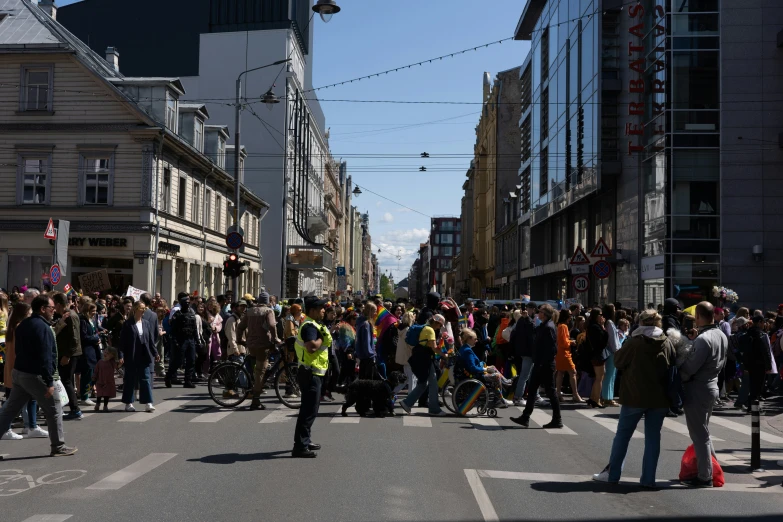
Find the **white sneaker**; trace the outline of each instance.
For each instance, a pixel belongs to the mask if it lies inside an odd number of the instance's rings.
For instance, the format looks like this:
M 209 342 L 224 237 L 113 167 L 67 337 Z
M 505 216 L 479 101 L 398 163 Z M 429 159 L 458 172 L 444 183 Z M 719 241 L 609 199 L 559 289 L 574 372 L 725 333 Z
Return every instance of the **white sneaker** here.
M 514 401 L 509 400 L 501 397 L 502 404 L 506 407 L 507 407 L 511 406 L 515 404 Z
M 609 479 L 609 466 L 607 465 L 601 472 L 592 476 L 592 480 L 594 481 L 606 483 L 612 483 Z
M 154 412 L 156 409 L 152 403 L 148 403 L 146 406 L 146 412 Z
M 23 431 L 23 438 L 48 438 L 49 435 L 47 431 L 43 429 L 38 426 L 34 427 L 36 428 L 30 429 L 25 428 Z
M 522 407 L 526 406 L 526 400 L 524 399 L 516 399 L 513 401 L 513 405 L 515 406 Z
M 0 437 L 0 440 L 20 440 L 24 438 L 21 436 L 9 429 L 9 430 Z
M 81 401 L 80 402 L 81 405 L 90 406 L 94 406 L 95 404 L 95 402 L 88 398 L 88 399 Z
M 126 404 L 125 409 L 126 412 L 135 412 L 136 410 L 133 404 Z

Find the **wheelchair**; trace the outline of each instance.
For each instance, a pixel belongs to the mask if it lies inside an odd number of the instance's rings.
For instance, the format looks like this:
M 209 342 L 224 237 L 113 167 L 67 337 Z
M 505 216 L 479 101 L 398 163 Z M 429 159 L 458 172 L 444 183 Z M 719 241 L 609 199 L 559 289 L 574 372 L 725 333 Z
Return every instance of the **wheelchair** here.
M 486 415 L 491 418 L 498 417 L 497 404 L 499 391 L 492 385 L 488 385 L 483 378 L 477 378 L 469 374 L 460 363 L 456 357 L 450 362 L 448 382 L 444 384 L 441 393 L 441 397 L 445 406 L 453 413 L 463 417 L 473 417 Z

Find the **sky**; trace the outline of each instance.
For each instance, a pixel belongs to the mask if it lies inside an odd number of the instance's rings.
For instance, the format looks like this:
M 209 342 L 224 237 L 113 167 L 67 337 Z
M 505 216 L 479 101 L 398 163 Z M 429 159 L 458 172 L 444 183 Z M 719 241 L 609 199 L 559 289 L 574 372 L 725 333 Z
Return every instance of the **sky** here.
M 382 272 L 391 271 L 396 281 L 406 277 L 420 244 L 428 239 L 431 216 L 459 216 L 462 193 L 462 187 L 476 140 L 475 129 L 480 117 L 484 71 L 489 72 L 493 79 L 496 73 L 521 65 L 529 49 L 529 43 L 512 40 L 458 56 L 346 85 L 317 91 L 330 131 L 329 143 L 333 156 L 346 162 L 354 183 L 367 190 L 352 202 L 360 211 L 369 213 L 373 250 L 379 258 Z M 313 83 L 317 87 L 387 70 L 484 44 L 512 36 L 524 6 L 525 0 L 399 0 L 395 2 L 376 0 L 336 0 L 343 10 L 325 24 L 316 15 L 312 58 L 314 66 Z M 335 99 L 474 102 L 470 105 L 356 103 L 330 102 Z M 57 0 L 58 7 L 77 0 Z M 417 156 L 426 151 L 432 156 L 424 160 Z M 409 158 L 394 158 L 395 155 L 416 155 Z M 419 172 L 420 166 L 427 166 L 431 171 Z

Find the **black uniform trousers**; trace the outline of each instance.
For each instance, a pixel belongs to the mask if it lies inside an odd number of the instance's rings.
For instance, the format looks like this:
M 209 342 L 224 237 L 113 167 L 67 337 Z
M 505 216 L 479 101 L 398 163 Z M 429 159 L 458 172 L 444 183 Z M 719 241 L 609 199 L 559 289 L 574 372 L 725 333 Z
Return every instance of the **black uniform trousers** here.
M 300 389 L 301 399 L 301 403 L 295 429 L 294 444 L 294 450 L 306 450 L 311 443 L 311 428 L 317 416 L 320 404 L 321 394 L 321 389 L 324 377 L 315 375 L 308 369 L 300 366 L 297 373 L 297 378 Z

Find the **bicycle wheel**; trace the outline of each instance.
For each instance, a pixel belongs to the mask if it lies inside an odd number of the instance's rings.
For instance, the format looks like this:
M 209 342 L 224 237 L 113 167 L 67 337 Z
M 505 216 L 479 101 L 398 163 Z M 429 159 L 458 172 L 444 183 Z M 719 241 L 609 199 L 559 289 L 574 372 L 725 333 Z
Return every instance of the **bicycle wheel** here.
M 295 409 L 299 409 L 301 405 L 301 392 L 297 378 L 298 368 L 298 363 L 290 363 L 279 369 L 275 378 L 275 391 L 278 398 L 283 404 L 289 408 Z
M 208 389 L 210 396 L 214 402 L 221 406 L 229 408 L 234 408 L 240 405 L 247 397 L 252 387 L 252 378 L 246 369 L 241 365 L 231 362 L 227 362 L 217 366 L 209 376 Z
M 456 387 L 453 393 L 454 406 L 456 414 L 466 417 L 473 417 L 481 414 L 486 411 L 489 395 L 486 387 L 480 381 L 473 379 L 468 379 L 459 383 Z
M 444 386 L 441 391 L 441 396 L 443 404 L 451 413 L 457 413 L 454 404 L 453 400 L 454 396 L 454 391 L 455 387 L 451 383 L 447 382 Z

